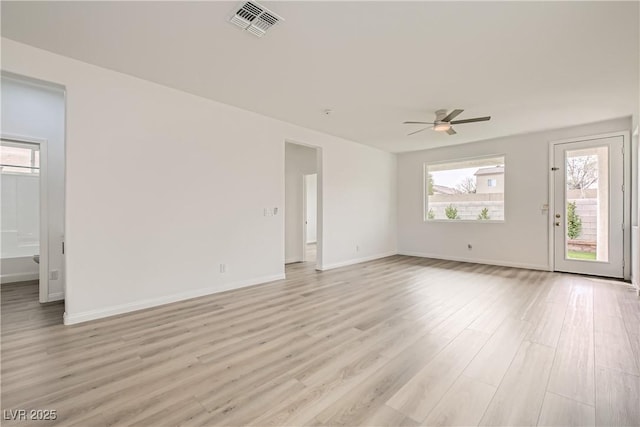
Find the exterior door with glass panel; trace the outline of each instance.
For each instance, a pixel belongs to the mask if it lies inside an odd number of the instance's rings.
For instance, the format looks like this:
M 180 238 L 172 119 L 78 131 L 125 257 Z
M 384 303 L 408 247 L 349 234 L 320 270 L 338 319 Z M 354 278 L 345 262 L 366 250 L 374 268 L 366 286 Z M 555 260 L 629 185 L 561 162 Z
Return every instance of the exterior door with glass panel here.
M 614 136 L 605 138 L 558 144 L 554 145 L 554 210 L 553 214 L 555 270 L 559 271 L 620 278 L 624 275 L 624 187 L 623 136 Z

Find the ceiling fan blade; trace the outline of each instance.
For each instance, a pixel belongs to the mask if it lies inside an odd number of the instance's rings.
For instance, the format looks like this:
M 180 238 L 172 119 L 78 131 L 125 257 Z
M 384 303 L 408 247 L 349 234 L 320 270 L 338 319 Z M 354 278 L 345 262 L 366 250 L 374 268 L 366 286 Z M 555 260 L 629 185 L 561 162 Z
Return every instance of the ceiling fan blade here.
M 424 128 L 413 132 L 408 134 L 407 136 L 410 136 L 423 131 L 431 128 L 429 127 L 425 128 Z
M 405 124 L 435 124 L 432 122 L 428 122 L 412 121 L 406 121 L 402 123 Z
M 491 119 L 490 115 L 485 117 L 480 117 L 468 119 L 459 120 L 449 122 L 452 124 L 459 124 L 476 122 L 487 121 Z
M 455 109 L 452 111 L 446 116 L 441 120 L 444 122 L 449 122 L 454 118 L 463 112 L 465 110 L 459 109 Z
M 445 132 L 449 135 L 454 135 L 458 133 L 452 128 L 450 128 Z

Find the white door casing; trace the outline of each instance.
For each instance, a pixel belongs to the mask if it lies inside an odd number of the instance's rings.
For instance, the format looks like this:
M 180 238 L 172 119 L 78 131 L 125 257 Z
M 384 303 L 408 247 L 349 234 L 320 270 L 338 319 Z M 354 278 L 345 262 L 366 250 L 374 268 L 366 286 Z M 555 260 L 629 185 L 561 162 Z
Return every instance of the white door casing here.
M 553 236 L 553 258 L 554 270 L 559 271 L 619 278 L 625 277 L 624 261 L 625 257 L 625 204 L 624 185 L 625 181 L 624 138 L 621 134 L 596 138 L 586 138 L 580 141 L 553 143 L 552 182 L 553 198 L 552 224 Z M 578 189 L 567 185 L 568 162 L 582 161 L 588 157 L 595 160 L 594 168 L 597 172 L 597 181 L 588 188 Z M 567 215 L 568 199 L 574 203 L 589 202 L 579 219 L 582 227 L 579 237 L 569 240 L 569 227 Z M 587 227 L 594 234 L 590 236 L 582 236 L 587 233 Z

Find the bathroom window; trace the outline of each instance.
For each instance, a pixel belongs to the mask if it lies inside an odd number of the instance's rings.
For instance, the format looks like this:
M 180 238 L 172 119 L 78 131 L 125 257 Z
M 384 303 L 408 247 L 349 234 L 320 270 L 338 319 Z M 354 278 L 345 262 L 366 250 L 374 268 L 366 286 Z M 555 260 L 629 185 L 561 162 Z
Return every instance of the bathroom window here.
M 39 146 L 35 144 L 19 143 L 3 140 L 0 149 L 0 169 L 2 173 L 9 173 L 28 174 L 39 175 L 40 155 Z

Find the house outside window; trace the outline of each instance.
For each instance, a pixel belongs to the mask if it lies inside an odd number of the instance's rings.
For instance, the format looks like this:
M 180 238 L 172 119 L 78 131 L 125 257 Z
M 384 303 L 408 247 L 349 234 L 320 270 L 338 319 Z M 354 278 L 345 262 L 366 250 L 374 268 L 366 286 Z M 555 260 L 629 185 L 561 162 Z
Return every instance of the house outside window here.
M 477 192 L 482 193 L 504 193 L 504 165 L 499 166 L 480 168 L 474 174 L 477 184 Z

